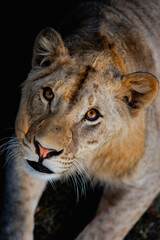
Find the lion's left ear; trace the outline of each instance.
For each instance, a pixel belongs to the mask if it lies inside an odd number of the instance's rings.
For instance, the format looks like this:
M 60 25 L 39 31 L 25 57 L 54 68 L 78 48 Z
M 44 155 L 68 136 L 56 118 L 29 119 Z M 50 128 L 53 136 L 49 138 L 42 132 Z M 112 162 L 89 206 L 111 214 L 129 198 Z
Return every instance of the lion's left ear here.
M 55 30 L 51 28 L 48 27 L 48 28 L 43 29 L 38 35 L 35 41 L 34 46 L 33 53 L 32 66 L 35 67 L 39 66 L 44 67 L 49 66 L 54 60 L 57 56 L 63 55 L 67 53 L 67 49 L 65 47 L 62 39 L 60 34 Z
M 138 114 L 139 110 L 150 105 L 155 98 L 158 92 L 158 81 L 154 75 L 148 73 L 136 72 L 138 73 L 133 73 L 122 77 L 122 83 L 123 87 L 127 90 L 126 93 L 127 93 L 126 96 L 124 96 L 130 108 L 130 111 L 132 116 L 136 116 Z

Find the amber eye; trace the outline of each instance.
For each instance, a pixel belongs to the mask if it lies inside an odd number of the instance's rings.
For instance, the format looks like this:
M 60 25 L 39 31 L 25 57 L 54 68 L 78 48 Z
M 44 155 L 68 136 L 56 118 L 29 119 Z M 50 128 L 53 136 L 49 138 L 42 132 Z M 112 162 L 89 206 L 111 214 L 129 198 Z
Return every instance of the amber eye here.
M 51 102 L 53 100 L 54 96 L 54 94 L 51 88 L 49 87 L 45 87 L 47 88 L 43 88 L 43 96 L 47 101 Z
M 98 110 L 94 109 L 89 110 L 86 114 L 85 117 L 85 118 L 90 121 L 95 121 L 96 120 L 101 116 Z

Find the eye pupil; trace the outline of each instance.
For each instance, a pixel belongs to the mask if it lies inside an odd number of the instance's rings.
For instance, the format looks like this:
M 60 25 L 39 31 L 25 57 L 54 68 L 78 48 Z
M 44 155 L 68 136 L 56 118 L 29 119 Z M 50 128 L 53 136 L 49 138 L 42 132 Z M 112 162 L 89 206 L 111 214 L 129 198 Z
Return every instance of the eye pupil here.
M 47 87 L 43 89 L 43 96 L 46 100 L 50 102 L 51 101 L 53 100 L 54 96 L 54 94 L 51 88 L 49 87 Z
M 90 110 L 89 112 L 88 110 L 88 117 L 90 118 L 94 118 L 96 116 L 96 112 L 94 110 Z

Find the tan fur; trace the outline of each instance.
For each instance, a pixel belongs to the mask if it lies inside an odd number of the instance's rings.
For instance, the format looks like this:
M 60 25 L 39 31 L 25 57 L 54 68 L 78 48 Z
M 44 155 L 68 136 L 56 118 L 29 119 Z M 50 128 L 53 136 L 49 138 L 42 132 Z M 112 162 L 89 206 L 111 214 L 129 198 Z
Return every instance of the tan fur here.
M 160 75 L 160 50 L 159 39 L 160 7 L 158 2 L 142 1 L 140 3 L 135 0 L 131 3 L 130 1 L 111 1 L 104 3 L 85 3 L 80 6 L 82 12 L 88 9 L 86 22 L 74 32 L 63 39 L 55 30 L 48 28 L 42 31 L 36 39 L 33 54 L 32 69 L 27 79 L 23 84 L 21 101 L 15 127 L 18 142 L 16 150 L 19 156 L 16 161 L 21 163 L 18 172 L 25 171 L 22 163 L 24 162 L 30 174 L 44 181 L 59 178 L 66 178 L 78 169 L 82 174 L 91 176 L 105 183 L 106 188 L 96 216 L 80 235 L 77 239 L 89 240 L 93 239 L 122 240 L 135 223 L 148 207 L 160 189 L 160 151 L 159 147 L 160 135 L 160 112 L 159 103 L 158 82 Z M 36 163 L 40 161 L 35 145 L 35 140 L 39 142 L 44 149 L 53 149 L 58 152 L 62 151 L 61 155 L 44 159 L 41 164 L 53 172 L 53 174 L 41 173 L 29 166 L 26 160 L 30 160 Z M 89 109 L 97 109 L 101 115 L 96 121 L 90 121 L 85 118 L 86 114 Z M 50 86 L 54 94 L 54 98 L 50 103 L 45 99 L 43 89 Z M 32 185 L 29 191 L 31 196 L 26 199 L 30 200 L 38 180 L 34 180 L 26 173 L 23 182 L 30 180 Z M 102 14 L 100 23 L 96 26 L 92 18 L 92 7 L 96 14 L 98 10 Z M 43 190 L 42 186 L 37 193 L 37 202 Z M 139 16 L 145 18 L 145 24 L 139 20 Z M 21 190 L 28 192 L 21 186 Z M 32 214 L 36 206 L 32 207 Z M 30 235 L 27 240 L 33 239 Z M 154 17 L 150 14 L 152 9 Z M 19 239 L 24 240 L 23 235 Z

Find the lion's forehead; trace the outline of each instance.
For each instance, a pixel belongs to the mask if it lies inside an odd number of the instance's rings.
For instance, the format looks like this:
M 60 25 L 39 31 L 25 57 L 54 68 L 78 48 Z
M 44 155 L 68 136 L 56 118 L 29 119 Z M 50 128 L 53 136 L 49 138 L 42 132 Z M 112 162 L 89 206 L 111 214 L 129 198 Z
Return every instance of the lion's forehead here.
M 45 87 L 50 86 L 54 92 L 55 98 L 53 103 L 53 107 L 57 109 L 58 106 L 57 103 L 64 103 L 65 109 L 67 105 L 67 112 L 72 109 L 81 105 L 85 110 L 94 106 L 100 105 L 101 100 L 108 99 L 110 94 L 109 93 L 107 97 L 107 86 L 109 82 L 104 74 L 104 71 L 100 71 L 100 69 L 97 69 L 97 66 L 82 64 L 76 65 L 70 64 L 66 64 L 59 65 L 56 69 L 52 69 L 49 74 L 45 75 L 45 73 L 42 74 L 42 78 L 35 77 L 31 82 L 32 84 L 30 86 L 32 91 L 26 91 L 34 95 L 34 100 L 36 95 L 39 96 L 38 92 Z M 105 88 L 105 93 L 104 91 Z
M 71 104 L 83 96 L 90 96 L 90 93 L 96 94 L 101 87 L 102 89 L 102 80 L 103 78 L 101 72 L 98 71 L 94 68 L 89 65 L 83 65 L 74 68 L 69 66 L 64 66 L 56 71 L 52 72 L 49 76 L 48 75 L 44 81 L 44 85 L 49 83 L 53 84 L 53 88 L 55 92 L 56 93 L 54 94 L 59 93 L 64 97 L 67 102 Z

